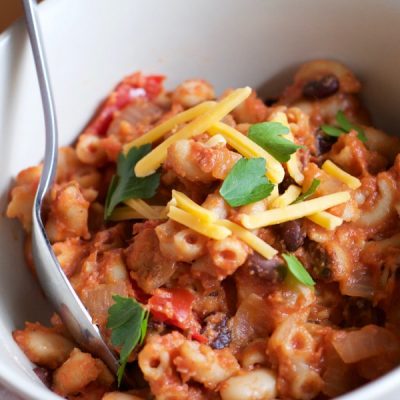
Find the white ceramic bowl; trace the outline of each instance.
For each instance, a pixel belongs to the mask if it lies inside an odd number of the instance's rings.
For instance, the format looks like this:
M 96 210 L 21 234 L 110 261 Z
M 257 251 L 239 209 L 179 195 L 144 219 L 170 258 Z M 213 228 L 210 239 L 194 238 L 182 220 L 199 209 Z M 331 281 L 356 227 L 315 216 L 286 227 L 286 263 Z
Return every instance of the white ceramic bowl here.
M 212 82 L 218 90 L 247 84 L 271 94 L 279 92 L 298 63 L 318 57 L 336 58 L 352 68 L 364 83 L 364 95 L 377 125 L 394 133 L 400 132 L 400 103 L 400 0 L 191 0 L 117 0 L 48 0 L 40 6 L 40 14 L 55 94 L 62 145 L 70 143 L 89 119 L 99 102 L 120 78 L 138 68 L 148 73 L 164 73 L 169 77 L 168 85 L 173 86 L 186 77 L 203 77 Z M 18 23 L 0 37 L 0 211 L 5 210 L 10 182 L 19 170 L 40 160 L 43 152 L 43 121 L 38 89 L 30 50 L 22 22 Z M 0 217 L 0 381 L 20 395 L 33 400 L 52 400 L 60 398 L 46 390 L 32 371 L 32 365 L 12 340 L 11 332 L 28 320 L 47 321 L 50 311 L 35 282 L 24 265 L 22 254 L 22 232 L 17 223 Z M 376 381 L 342 398 L 347 400 L 400 399 L 400 368 Z

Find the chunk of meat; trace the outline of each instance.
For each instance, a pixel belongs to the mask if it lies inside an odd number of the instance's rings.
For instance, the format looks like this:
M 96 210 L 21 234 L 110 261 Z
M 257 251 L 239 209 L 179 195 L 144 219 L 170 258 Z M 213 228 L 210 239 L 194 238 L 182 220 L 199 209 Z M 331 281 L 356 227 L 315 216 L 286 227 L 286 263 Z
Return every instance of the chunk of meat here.
M 128 269 L 131 271 L 131 275 L 138 285 L 147 293 L 151 293 L 157 288 L 165 284 L 176 270 L 176 262 L 163 256 L 160 251 L 160 243 L 154 228 L 145 228 L 135 236 L 133 242 L 126 251 L 126 261 Z
M 104 102 L 96 115 L 85 130 L 85 133 L 101 136 L 105 135 L 112 120 L 115 112 L 120 110 L 136 99 L 142 97 L 146 97 L 150 99 L 154 99 L 162 93 L 163 89 L 163 82 L 166 77 L 159 75 L 153 75 L 145 76 L 140 72 L 135 72 L 122 80 Z
M 146 99 L 137 99 L 135 102 L 128 105 L 120 111 L 111 123 L 107 131 L 107 136 L 116 136 L 121 144 L 126 143 L 138 137 L 150 129 L 154 123 L 156 123 L 161 117 L 163 113 L 163 109 L 152 102 L 151 102 Z

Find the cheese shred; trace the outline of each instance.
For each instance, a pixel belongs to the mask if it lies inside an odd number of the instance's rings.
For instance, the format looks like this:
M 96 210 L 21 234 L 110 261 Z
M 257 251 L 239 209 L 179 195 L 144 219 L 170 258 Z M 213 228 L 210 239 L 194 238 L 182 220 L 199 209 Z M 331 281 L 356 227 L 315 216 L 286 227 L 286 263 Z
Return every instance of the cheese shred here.
M 206 223 L 210 223 L 215 222 L 217 218 L 215 214 L 211 211 L 199 205 L 192 200 L 183 193 L 175 190 L 173 190 L 172 195 L 175 202 L 173 205 L 178 207 L 188 212 L 201 221 Z
M 217 222 L 218 224 L 227 228 L 231 230 L 234 235 L 247 244 L 247 245 L 267 259 L 273 258 L 278 252 L 271 246 L 265 242 L 257 236 L 246 229 L 235 223 L 231 221 L 224 219 Z
M 279 208 L 287 206 L 294 202 L 298 197 L 301 193 L 301 188 L 295 185 L 290 185 L 286 191 L 281 195 L 274 200 L 271 205 L 270 208 Z
M 169 207 L 168 217 L 173 220 L 203 235 L 212 238 L 210 239 L 221 240 L 226 238 L 232 234 L 231 230 L 223 226 L 218 225 L 214 223 L 205 223 L 201 221 L 190 213 L 174 206 Z
M 126 154 L 134 146 L 138 147 L 148 143 L 152 143 L 162 138 L 165 134 L 169 132 L 181 124 L 189 121 L 203 114 L 217 104 L 213 101 L 207 101 L 197 105 L 174 116 L 162 123 L 158 125 L 152 129 L 136 139 L 126 144 L 123 149 Z
M 165 160 L 167 156 L 167 150 L 169 146 L 179 140 L 186 139 L 195 136 L 204 132 L 211 126 L 220 120 L 245 100 L 251 93 L 251 88 L 246 87 L 244 88 L 240 88 L 233 91 L 214 106 L 207 111 L 190 122 L 176 133 L 165 140 L 137 163 L 135 167 L 135 174 L 139 177 L 145 177 L 155 172 Z
M 288 221 L 297 219 L 311 215 L 328 209 L 335 206 L 343 203 L 349 200 L 350 196 L 349 192 L 344 191 L 305 201 L 297 204 L 293 204 L 282 208 L 268 210 L 263 212 L 250 215 L 244 214 L 238 215 L 243 226 L 249 229 L 255 229 L 263 227 L 282 223 Z
M 340 226 L 343 222 L 343 219 L 327 212 L 326 211 L 322 211 L 315 214 L 309 215 L 307 218 L 316 224 L 328 230 L 333 230 Z
M 349 187 L 354 190 L 360 187 L 361 185 L 361 181 L 357 178 L 349 174 L 340 168 L 330 160 L 326 160 L 322 166 L 322 170 L 333 177 L 344 183 Z
M 208 210 L 194 202 L 183 193 L 173 190 L 172 194 L 173 198 L 169 204 L 169 209 L 168 216 L 172 219 L 204 235 L 213 239 L 220 240 L 225 238 L 233 234 L 235 235 L 253 249 L 266 258 L 269 259 L 276 255 L 277 251 L 254 234 L 237 224 L 226 219 L 219 220 L 213 212 Z
M 266 174 L 272 183 L 280 183 L 284 177 L 284 170 L 281 164 L 260 146 L 248 138 L 243 134 L 237 130 L 221 122 L 217 122 L 207 129 L 211 135 L 223 134 L 221 135 L 226 139 L 227 143 L 231 146 L 246 158 L 264 158 L 266 161 L 266 167 L 267 171 Z

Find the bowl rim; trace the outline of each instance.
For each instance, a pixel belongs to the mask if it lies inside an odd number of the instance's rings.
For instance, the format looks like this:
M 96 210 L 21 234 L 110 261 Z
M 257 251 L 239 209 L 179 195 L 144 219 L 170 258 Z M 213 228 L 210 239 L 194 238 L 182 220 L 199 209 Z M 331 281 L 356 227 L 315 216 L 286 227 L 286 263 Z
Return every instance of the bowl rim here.
M 0 359 L 0 382 L 4 387 L 13 393 L 26 399 L 33 400 L 57 400 L 62 398 L 42 384 L 43 387 L 40 386 L 40 381 L 38 381 L 39 385 L 34 385 L 31 379 L 27 374 L 18 373 L 8 368 Z M 400 365 L 384 375 L 354 390 L 336 398 L 338 400 L 376 400 L 380 396 L 397 393 L 400 395 Z M 24 24 L 23 16 L 17 19 L 6 29 L 0 33 L 0 48 L 15 35 L 17 30 L 22 28 Z M 47 1 L 38 4 L 38 11 L 40 15 L 44 10 L 54 6 L 56 2 Z
M 38 385 L 33 385 L 30 379 L 26 379 L 24 375 L 19 374 L 7 368 L 4 364 L 0 363 L 0 383 L 13 394 L 20 396 L 24 399 L 35 400 L 57 400 L 62 398 L 52 391 L 45 386 L 41 387 Z

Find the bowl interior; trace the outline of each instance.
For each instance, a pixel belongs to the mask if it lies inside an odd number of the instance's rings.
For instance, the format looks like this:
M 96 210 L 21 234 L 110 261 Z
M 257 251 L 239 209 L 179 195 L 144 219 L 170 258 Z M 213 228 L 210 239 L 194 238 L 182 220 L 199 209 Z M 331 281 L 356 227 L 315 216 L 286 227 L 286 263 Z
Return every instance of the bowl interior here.
M 299 63 L 314 58 L 335 58 L 351 67 L 364 83 L 364 96 L 377 126 L 400 135 L 400 112 L 400 84 L 398 78 L 400 67 L 400 2 L 388 0 L 377 5 L 376 0 L 337 0 L 333 2 L 314 0 L 228 0 L 191 2 L 190 7 L 183 0 L 119 0 L 118 4 L 107 0 L 48 0 L 39 8 L 55 95 L 61 144 L 71 143 L 90 117 L 98 104 L 122 77 L 136 70 L 168 75 L 167 86 L 172 87 L 184 79 L 198 77 L 210 80 L 220 94 L 225 88 L 248 85 L 258 88 L 267 96 L 277 95 Z M 44 400 L 58 398 L 45 390 L 33 374 L 31 365 L 12 340 L 11 331 L 22 326 L 25 320 L 46 320 L 51 312 L 33 278 L 24 266 L 22 252 L 22 233 L 17 223 L 5 219 L 3 215 L 7 202 L 10 183 L 20 169 L 38 162 L 42 158 L 44 129 L 40 99 L 30 49 L 21 21 L 0 37 L 0 211 L 0 315 L 0 344 L 4 350 L 0 354 L 0 379 L 28 398 Z M 400 387 L 400 371 L 396 371 L 366 388 L 345 397 L 371 399 L 383 394 L 394 399 L 393 388 Z

